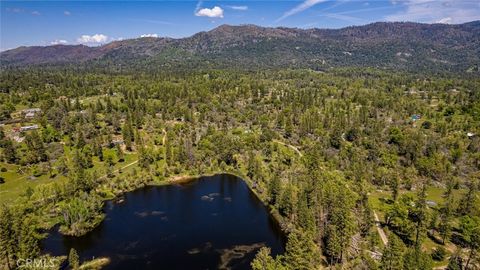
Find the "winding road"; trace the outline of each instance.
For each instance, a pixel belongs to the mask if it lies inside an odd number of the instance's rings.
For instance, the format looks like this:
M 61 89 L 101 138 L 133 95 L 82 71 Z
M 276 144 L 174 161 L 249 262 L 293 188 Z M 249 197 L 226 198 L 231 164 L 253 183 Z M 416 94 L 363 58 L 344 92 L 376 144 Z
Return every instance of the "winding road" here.
M 278 140 L 274 140 L 272 141 L 280 144 L 281 144 L 290 148 L 296 152 L 300 157 L 303 157 L 303 155 L 298 148 L 294 146 L 283 142 Z

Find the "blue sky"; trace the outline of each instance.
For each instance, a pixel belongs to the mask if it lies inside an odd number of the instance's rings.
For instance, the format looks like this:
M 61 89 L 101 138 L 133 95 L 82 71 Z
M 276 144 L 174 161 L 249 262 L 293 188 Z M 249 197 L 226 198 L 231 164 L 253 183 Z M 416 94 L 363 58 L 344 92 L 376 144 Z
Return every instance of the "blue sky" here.
M 480 0 L 319 0 L 209 1 L 66 1 L 0 1 L 0 50 L 5 50 L 21 46 L 63 44 L 84 44 L 92 46 L 104 44 L 115 40 L 139 37 L 143 35 L 178 38 L 188 36 L 200 31 L 207 31 L 223 24 L 254 24 L 271 27 L 282 26 L 304 28 L 339 28 L 352 25 L 361 25 L 378 21 L 411 21 L 429 23 L 461 23 L 480 19 Z

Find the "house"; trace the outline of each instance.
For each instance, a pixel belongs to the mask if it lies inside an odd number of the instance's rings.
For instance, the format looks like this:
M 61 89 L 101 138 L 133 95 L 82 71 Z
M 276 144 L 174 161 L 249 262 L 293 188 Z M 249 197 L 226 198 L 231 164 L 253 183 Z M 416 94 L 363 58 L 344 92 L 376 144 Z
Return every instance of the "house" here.
M 35 130 L 39 128 L 38 125 L 35 124 L 35 125 L 21 127 L 20 130 L 22 132 L 28 131 L 31 130 Z
M 22 110 L 22 114 L 23 114 L 25 118 L 29 119 L 34 118 L 37 114 L 41 113 L 41 109 L 39 108 L 29 108 L 31 109 L 26 109 Z
M 15 136 L 13 136 L 13 140 L 17 142 L 18 143 L 20 143 L 24 141 L 25 137 L 21 137 L 17 135 Z
M 421 119 L 421 115 L 419 114 L 415 114 L 411 116 L 411 120 L 414 121 L 420 120 Z

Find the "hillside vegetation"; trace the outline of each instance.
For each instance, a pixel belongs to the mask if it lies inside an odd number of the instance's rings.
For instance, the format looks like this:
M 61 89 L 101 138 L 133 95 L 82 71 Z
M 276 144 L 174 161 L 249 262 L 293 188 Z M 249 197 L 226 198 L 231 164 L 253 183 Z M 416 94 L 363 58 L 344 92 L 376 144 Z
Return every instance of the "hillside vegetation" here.
M 231 69 L 286 68 L 310 68 L 316 70 L 326 70 L 333 67 L 373 67 L 383 69 L 417 72 L 468 73 L 478 74 L 480 58 L 480 21 L 457 25 L 406 23 L 380 23 L 336 29 L 267 28 L 253 25 L 230 26 L 224 25 L 207 32 L 201 32 L 189 37 L 177 39 L 167 38 L 142 38 L 111 42 L 99 47 L 89 47 L 82 45 L 59 45 L 43 47 L 22 47 L 0 53 L 1 67 L 49 66 L 67 66 L 79 68 L 106 70 L 118 72 L 133 71 L 153 71 L 158 72 L 168 70 L 224 68 Z
M 59 223 L 61 232 L 70 235 L 81 235 L 97 225 L 103 217 L 101 209 L 103 202 L 129 190 L 151 184 L 161 184 L 187 176 L 226 172 L 240 175 L 270 209 L 288 235 L 286 254 L 272 258 L 267 248 L 260 249 L 251 266 L 255 269 L 318 269 L 322 267 L 352 269 L 431 269 L 437 265 L 451 269 L 474 269 L 479 266 L 480 204 L 479 193 L 480 149 L 480 80 L 476 78 L 439 77 L 424 75 L 411 75 L 367 69 L 349 68 L 320 72 L 309 70 L 261 70 L 253 72 L 237 72 L 221 70 L 169 73 L 104 73 L 62 69 L 36 69 L 6 70 L 0 74 L 0 116 L 3 123 L 0 134 L 1 199 L 3 203 L 0 214 L 0 265 L 13 267 L 17 258 L 41 256 L 39 244 L 41 230 Z M 70 257 L 72 267 L 79 264 L 76 252 L 72 250 Z M 27 108 L 38 108 L 30 119 L 22 110 Z M 283 35 L 297 30 L 276 29 Z M 12 181 L 24 187 L 13 189 Z M 7 201 L 3 195 L 13 193 Z M 29 125 L 32 130 L 20 130 Z M 228 34 L 223 28 L 215 30 Z

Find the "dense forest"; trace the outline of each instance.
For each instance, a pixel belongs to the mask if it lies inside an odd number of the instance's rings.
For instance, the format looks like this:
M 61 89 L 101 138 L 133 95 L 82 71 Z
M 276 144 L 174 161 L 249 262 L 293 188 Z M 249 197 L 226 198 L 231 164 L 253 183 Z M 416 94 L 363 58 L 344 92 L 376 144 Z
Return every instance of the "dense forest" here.
M 480 79 L 475 77 L 433 76 L 358 68 L 342 68 L 321 72 L 307 69 L 258 71 L 216 70 L 193 72 L 128 73 L 92 72 L 86 70 L 25 68 L 21 70 L 3 70 L 0 76 L 0 269 L 15 269 L 17 258 L 50 258 L 39 249 L 46 230 L 57 224 L 63 234 L 77 236 L 87 233 L 103 220 L 102 207 L 105 201 L 131 190 L 148 185 L 161 185 L 186 177 L 226 172 L 241 176 L 270 210 L 288 236 L 285 254 L 273 257 L 267 246 L 260 249 L 251 265 L 253 269 L 432 269 L 436 267 L 451 269 L 480 269 Z M 74 249 L 62 258 L 73 270 L 83 267 Z

